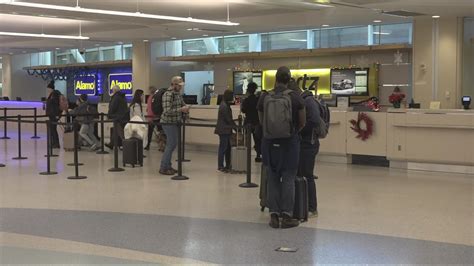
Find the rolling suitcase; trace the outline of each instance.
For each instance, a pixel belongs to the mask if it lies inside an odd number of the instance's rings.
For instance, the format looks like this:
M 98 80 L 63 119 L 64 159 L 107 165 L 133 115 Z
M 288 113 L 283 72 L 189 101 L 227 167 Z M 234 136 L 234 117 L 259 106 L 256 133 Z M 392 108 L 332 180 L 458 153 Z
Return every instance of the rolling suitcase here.
M 263 212 L 267 206 L 266 202 L 267 196 L 267 168 L 266 166 L 262 164 L 261 169 L 260 191 L 259 194 L 261 211 Z
M 110 143 L 113 147 L 114 145 L 114 136 L 115 130 L 114 132 L 114 127 L 111 127 L 110 130 Z M 119 136 L 117 140 L 117 142 L 119 147 L 122 146 L 122 140 Z
M 135 138 L 131 138 L 123 141 L 123 164 L 124 168 L 127 165 L 132 165 L 132 167 L 136 167 L 134 166 L 137 165 L 143 166 L 143 141 L 140 139 Z
M 308 186 L 307 181 L 305 177 L 296 177 L 295 182 L 295 203 L 293 213 L 294 218 L 299 220 L 302 221 L 307 221 L 308 219 Z
M 231 150 L 231 162 L 232 170 L 236 171 L 237 172 L 246 172 L 247 166 L 247 149 L 245 146 L 245 135 L 242 139 L 244 140 L 243 142 L 243 146 L 239 145 L 239 137 L 238 135 L 241 134 L 243 135 L 243 129 L 242 132 L 237 132 L 237 140 L 236 147 L 232 147 Z
M 63 139 L 63 144 L 64 150 L 69 152 L 74 151 L 74 132 L 64 132 Z

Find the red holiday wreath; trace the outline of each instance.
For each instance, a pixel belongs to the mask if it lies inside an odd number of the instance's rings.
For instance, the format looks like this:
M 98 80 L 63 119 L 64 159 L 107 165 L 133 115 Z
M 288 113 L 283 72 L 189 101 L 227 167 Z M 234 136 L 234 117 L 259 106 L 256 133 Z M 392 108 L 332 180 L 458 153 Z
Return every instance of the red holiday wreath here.
M 358 115 L 358 120 L 351 120 L 350 122 L 352 125 L 351 129 L 357 133 L 358 133 L 357 139 L 358 138 L 359 138 L 364 141 L 366 141 L 373 133 L 373 120 L 365 113 L 360 112 Z M 361 127 L 362 121 L 365 125 L 365 129 Z

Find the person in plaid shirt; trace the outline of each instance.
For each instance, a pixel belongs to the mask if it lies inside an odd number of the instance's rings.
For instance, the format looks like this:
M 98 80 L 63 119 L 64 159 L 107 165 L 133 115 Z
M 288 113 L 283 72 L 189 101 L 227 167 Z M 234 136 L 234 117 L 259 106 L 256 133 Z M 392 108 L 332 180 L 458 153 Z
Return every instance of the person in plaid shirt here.
M 183 114 L 186 115 L 189 113 L 189 106 L 186 106 L 181 95 L 181 91 L 185 85 L 181 76 L 174 76 L 171 81 L 171 87 L 164 94 L 162 100 L 163 111 L 160 122 L 164 124 L 163 129 L 167 138 L 166 147 L 161 161 L 160 174 L 167 175 L 173 175 L 178 172 L 174 169 L 173 170 L 171 161 L 173 152 L 176 148 L 178 140 L 178 127 L 177 123 L 181 121 Z M 176 123 L 176 125 L 169 125 L 172 123 Z

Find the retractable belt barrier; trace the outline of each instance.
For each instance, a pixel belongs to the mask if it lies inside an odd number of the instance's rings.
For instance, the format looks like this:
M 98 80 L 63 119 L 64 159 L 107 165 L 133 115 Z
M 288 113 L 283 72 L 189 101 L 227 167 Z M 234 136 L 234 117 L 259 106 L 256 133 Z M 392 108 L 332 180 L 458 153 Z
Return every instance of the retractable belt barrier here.
M 74 180 L 88 178 L 85 176 L 80 176 L 79 174 L 78 137 L 77 129 L 79 125 L 77 121 L 71 122 L 63 122 L 46 120 L 41 122 L 36 119 L 39 117 L 48 117 L 46 116 L 37 116 L 36 111 L 34 116 L 7 116 L 4 107 L 4 115 L 0 120 L 3 120 L 5 126 L 9 122 L 18 122 L 18 157 L 12 158 L 16 160 L 23 160 L 28 158 L 22 157 L 21 150 L 21 123 L 31 123 L 35 124 L 35 137 L 37 124 L 45 124 L 47 128 L 47 171 L 39 174 L 44 175 L 53 175 L 58 173 L 51 170 L 50 158 L 54 156 L 52 152 L 50 125 L 54 125 L 72 126 L 74 133 L 74 163 L 69 165 L 75 166 L 75 175 L 67 178 Z M 150 122 L 130 121 L 126 123 L 148 125 L 153 122 L 156 125 L 174 125 L 178 126 L 178 174 L 170 179 L 174 180 L 187 180 L 190 178 L 183 175 L 183 170 L 182 163 L 184 162 L 185 130 L 185 126 L 193 127 L 214 128 L 216 124 L 188 123 L 183 118 L 183 122 L 173 123 L 163 123 L 156 121 Z M 104 149 L 104 124 L 109 123 L 114 123 L 114 167 L 108 170 L 111 172 L 120 172 L 126 170 L 118 167 L 118 125 L 119 121 L 111 119 L 107 120 L 104 119 L 105 113 L 99 113 L 99 119 L 93 119 L 91 123 L 99 123 L 101 127 L 101 150 L 96 154 L 109 154 Z M 239 125 L 238 129 L 247 129 L 245 131 L 247 154 L 246 182 L 238 186 L 248 188 L 258 187 L 259 186 L 251 182 L 251 145 L 250 143 L 251 133 L 248 126 Z M 190 118 L 190 120 L 215 122 L 215 120 L 210 120 L 194 118 Z M 86 114 L 84 115 L 73 115 L 74 117 L 97 116 L 97 115 Z M 34 120 L 24 120 L 26 117 Z M 5 167 L 1 163 L 0 167 Z M 12 108 L 8 110 L 16 110 Z M 73 116 L 68 114 L 67 116 Z

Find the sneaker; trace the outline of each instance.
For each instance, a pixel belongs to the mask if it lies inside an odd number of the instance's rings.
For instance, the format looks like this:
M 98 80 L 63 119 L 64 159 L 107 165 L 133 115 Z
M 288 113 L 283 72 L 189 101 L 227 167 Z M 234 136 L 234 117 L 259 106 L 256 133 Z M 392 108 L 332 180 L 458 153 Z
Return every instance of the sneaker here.
M 284 229 L 296 227 L 299 226 L 300 222 L 298 220 L 293 218 L 287 214 L 283 214 L 282 217 L 281 229 L 282 228 Z
M 160 170 L 159 173 L 163 175 L 168 175 L 170 176 L 175 174 L 175 172 L 173 170 L 169 169 L 165 170 Z
M 226 168 L 218 168 L 218 170 L 216 171 L 223 173 L 229 173 L 229 170 Z
M 98 147 L 97 144 L 92 144 L 94 145 L 90 146 L 90 151 L 96 151 Z
M 147 151 L 150 149 L 150 146 L 147 146 L 143 149 Z
M 106 147 L 112 150 L 114 149 L 113 145 L 109 143 L 107 143 L 103 145 L 107 146 Z
M 171 170 L 176 174 L 178 171 L 175 169 L 171 167 L 170 170 Z
M 277 229 L 280 228 L 280 222 L 278 214 L 274 213 L 273 212 L 270 216 L 271 220 L 270 218 L 270 224 L 269 222 L 270 227 Z
M 260 157 L 256 157 L 255 160 L 255 162 L 259 163 L 262 162 L 262 158 Z
M 317 218 L 318 216 L 318 211 L 317 210 L 315 211 L 310 211 L 308 217 L 309 218 Z

